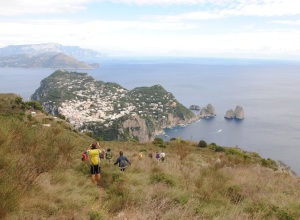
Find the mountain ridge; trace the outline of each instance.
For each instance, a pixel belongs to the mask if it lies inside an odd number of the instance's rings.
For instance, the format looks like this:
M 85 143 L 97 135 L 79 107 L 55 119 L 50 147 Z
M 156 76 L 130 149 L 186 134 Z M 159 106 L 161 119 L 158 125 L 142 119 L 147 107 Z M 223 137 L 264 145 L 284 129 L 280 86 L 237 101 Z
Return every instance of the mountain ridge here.
M 42 43 L 40 44 L 31 44 L 15 45 L 11 45 L 1 48 L 0 49 L 0 57 L 15 55 L 22 54 L 27 54 L 36 55 L 46 53 L 63 53 L 67 55 L 71 56 L 79 60 L 89 61 L 93 60 L 97 60 L 105 55 L 95 50 L 89 49 L 84 49 L 80 47 L 76 46 L 66 46 L 56 43 Z
M 10 67 L 33 68 L 51 68 L 82 69 L 86 69 L 99 68 L 98 60 L 104 55 L 97 51 L 89 49 L 83 49 L 77 46 L 65 46 L 55 43 L 45 43 L 43 44 L 35 44 L 15 45 L 11 45 L 0 49 L 0 67 Z

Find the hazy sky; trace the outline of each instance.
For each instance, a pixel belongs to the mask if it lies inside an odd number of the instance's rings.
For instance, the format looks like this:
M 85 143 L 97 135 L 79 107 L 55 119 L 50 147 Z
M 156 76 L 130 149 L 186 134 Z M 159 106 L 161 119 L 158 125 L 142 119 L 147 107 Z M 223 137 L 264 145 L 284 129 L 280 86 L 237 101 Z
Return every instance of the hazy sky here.
M 294 0 L 0 0 L 0 47 L 16 44 L 28 44 L 54 42 L 64 45 L 77 46 L 94 49 L 113 55 L 179 56 L 222 57 L 240 57 L 283 58 L 300 59 L 300 0 Z

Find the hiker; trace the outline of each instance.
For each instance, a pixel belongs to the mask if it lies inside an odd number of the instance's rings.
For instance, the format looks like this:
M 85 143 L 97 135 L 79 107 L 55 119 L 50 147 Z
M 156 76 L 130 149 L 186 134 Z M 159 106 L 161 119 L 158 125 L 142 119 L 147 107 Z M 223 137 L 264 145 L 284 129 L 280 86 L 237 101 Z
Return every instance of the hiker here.
M 100 156 L 101 152 L 99 143 L 98 142 L 92 144 L 88 147 L 87 152 L 89 160 L 90 166 L 91 179 L 92 183 L 93 184 L 97 183 L 97 186 L 100 187 L 100 183 L 101 177 L 100 172 L 101 174 L 100 161 Z
M 165 155 L 166 156 L 164 152 L 161 152 L 160 154 L 160 158 L 163 163 L 165 159 Z
M 150 159 L 151 158 L 152 160 L 153 156 L 152 152 L 151 151 L 148 155 Z
M 105 158 L 110 162 L 112 158 L 112 155 L 111 150 L 112 149 L 108 148 L 106 154 L 105 153 Z
M 141 160 L 143 157 L 143 153 L 141 151 L 138 155 L 138 159 Z
M 156 159 L 159 160 L 160 160 L 160 155 L 157 151 L 156 153 Z
M 131 165 L 130 161 L 123 155 L 123 151 L 120 151 L 119 154 L 120 155 L 117 159 L 114 164 L 115 165 L 119 164 L 119 166 L 120 170 L 124 172 L 127 166 L 127 162 L 128 163 Z

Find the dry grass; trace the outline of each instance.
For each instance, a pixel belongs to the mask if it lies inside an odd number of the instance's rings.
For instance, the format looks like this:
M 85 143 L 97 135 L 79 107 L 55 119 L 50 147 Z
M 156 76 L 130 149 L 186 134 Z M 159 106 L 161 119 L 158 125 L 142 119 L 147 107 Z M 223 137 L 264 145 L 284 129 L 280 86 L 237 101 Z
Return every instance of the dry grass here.
M 32 123 L 26 120 L 22 121 L 13 117 L 0 117 L 0 153 L 2 157 L 0 161 L 0 214 L 3 219 L 15 220 L 20 219 L 149 219 L 213 219 L 217 220 L 230 219 L 236 220 L 241 219 L 300 219 L 300 182 L 298 177 L 262 166 L 261 158 L 254 154 L 245 154 L 234 149 L 225 148 L 226 152 L 214 152 L 213 148 L 199 148 L 196 143 L 181 140 L 164 143 L 165 148 L 160 148 L 150 143 L 124 142 L 99 142 L 104 149 L 111 148 L 113 155 L 113 161 L 102 160 L 102 187 L 98 188 L 91 184 L 88 165 L 80 160 L 81 153 L 93 140 L 88 137 L 73 131 L 71 127 L 55 120 L 46 119 L 51 123 L 51 127 L 42 127 L 43 116 L 39 115 L 39 119 L 34 119 L 36 127 L 31 127 Z M 126 155 L 132 164 L 122 173 L 113 163 L 116 159 L 120 150 Z M 149 158 L 148 153 L 166 152 L 166 160 L 162 162 Z M 143 152 L 144 156 L 141 160 L 137 158 L 139 152 Z

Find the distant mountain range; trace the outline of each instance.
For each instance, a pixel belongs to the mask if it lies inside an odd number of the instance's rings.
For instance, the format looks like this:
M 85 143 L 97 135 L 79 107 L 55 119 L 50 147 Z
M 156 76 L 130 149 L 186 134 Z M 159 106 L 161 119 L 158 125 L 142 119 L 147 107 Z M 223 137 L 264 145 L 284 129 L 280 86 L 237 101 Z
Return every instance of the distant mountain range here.
M 0 67 L 12 67 L 35 68 L 60 68 L 89 69 L 99 67 L 98 63 L 89 64 L 86 62 L 94 62 L 104 56 L 99 52 L 94 50 L 88 49 L 83 49 L 77 46 L 65 46 L 55 43 L 46 43 L 44 44 L 39 44 L 17 45 L 11 45 L 0 49 Z

